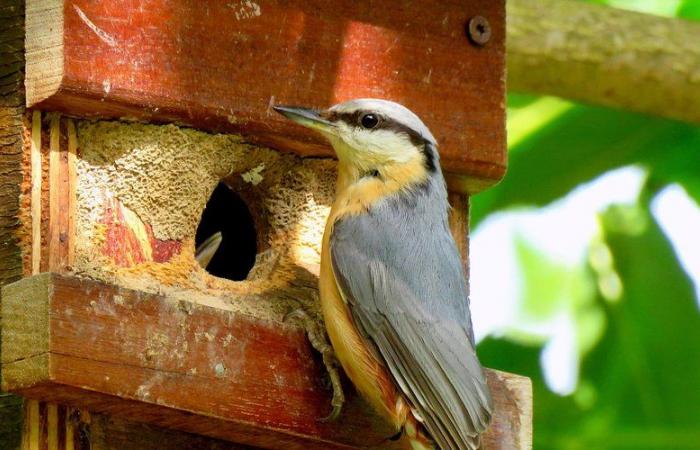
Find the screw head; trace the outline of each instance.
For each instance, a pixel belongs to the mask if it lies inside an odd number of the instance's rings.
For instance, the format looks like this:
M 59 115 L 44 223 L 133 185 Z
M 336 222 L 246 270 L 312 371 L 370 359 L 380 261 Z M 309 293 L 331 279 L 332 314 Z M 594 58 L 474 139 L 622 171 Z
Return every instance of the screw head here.
M 486 18 L 482 16 L 474 16 L 467 22 L 467 34 L 471 42 L 479 46 L 483 46 L 490 40 L 492 32 L 490 24 Z

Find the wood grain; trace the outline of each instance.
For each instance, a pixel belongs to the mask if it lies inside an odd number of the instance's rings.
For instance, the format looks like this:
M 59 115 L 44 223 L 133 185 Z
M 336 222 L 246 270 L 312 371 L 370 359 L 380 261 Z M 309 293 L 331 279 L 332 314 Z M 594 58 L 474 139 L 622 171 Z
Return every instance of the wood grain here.
M 20 242 L 20 234 L 23 230 L 21 204 L 22 184 L 25 176 L 23 168 L 25 127 L 23 119 L 25 113 L 24 78 L 24 2 L 20 0 L 5 0 L 0 3 L 0 243 L 0 286 L 21 278 L 23 271 L 22 246 Z M 0 448 L 17 448 L 21 443 L 22 419 L 22 400 L 16 396 L 0 393 Z
M 42 127 L 41 125 L 42 117 L 41 111 L 32 111 L 31 153 L 30 157 L 31 163 L 31 191 L 30 195 L 31 221 L 31 273 L 34 275 L 40 273 L 42 241 L 41 225 L 42 209 L 42 180 L 43 182 L 41 149 Z
M 452 189 L 474 192 L 498 181 L 504 174 L 506 161 L 504 93 L 505 0 L 442 1 L 438 6 L 431 0 L 402 0 L 395 2 L 280 0 L 233 1 L 201 0 L 109 0 L 27 0 L 27 103 L 80 116 L 112 117 L 181 123 L 209 130 L 241 133 L 253 142 L 312 156 L 331 156 L 329 145 L 316 134 L 286 120 L 269 109 L 272 104 L 296 104 L 323 108 L 357 96 L 387 98 L 403 103 L 422 117 L 438 139 L 444 165 Z M 463 27 L 475 15 L 485 16 L 491 24 L 493 38 L 481 48 L 470 43 Z
M 22 2 L 13 0 L 0 3 L 0 22 L 2 29 L 0 36 L 0 213 L 0 285 L 18 279 L 22 273 L 22 263 L 18 235 L 20 225 L 20 189 L 23 179 L 23 170 L 22 163 L 24 144 L 24 135 L 23 116 L 25 111 L 24 104 L 23 74 L 24 62 L 24 47 L 23 43 L 24 27 Z
M 57 272 L 65 270 L 71 266 L 74 255 L 75 227 L 75 220 L 77 197 L 76 153 L 77 149 L 77 141 L 75 127 L 71 118 L 61 118 L 59 114 L 51 114 L 49 129 L 50 138 L 49 157 L 49 200 L 48 270 Z
M 278 323 L 265 322 L 232 312 L 193 304 L 86 280 L 52 274 L 42 274 L 7 286 L 3 292 L 2 310 L 5 327 L 2 338 L 3 388 L 29 397 L 126 417 L 138 421 L 268 449 L 327 449 L 372 448 L 397 449 L 399 445 L 384 439 L 392 434 L 351 391 L 349 401 L 339 422 L 327 424 L 317 421 L 329 411 L 330 391 L 324 386 L 322 365 L 309 346 L 303 330 Z M 489 371 L 488 378 L 497 403 L 494 427 L 485 437 L 485 449 L 527 449 L 518 432 L 530 416 L 531 393 L 525 380 L 518 386 L 518 376 Z
M 449 194 L 449 202 L 451 207 L 449 215 L 449 222 L 450 230 L 457 246 L 461 257 L 467 280 L 469 280 L 469 196 L 462 194 L 453 192 Z

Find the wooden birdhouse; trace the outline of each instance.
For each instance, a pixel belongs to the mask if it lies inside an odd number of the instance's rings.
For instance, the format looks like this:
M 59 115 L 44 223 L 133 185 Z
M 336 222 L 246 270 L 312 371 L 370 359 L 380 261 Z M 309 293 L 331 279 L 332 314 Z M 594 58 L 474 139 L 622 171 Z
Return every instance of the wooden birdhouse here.
M 334 193 L 336 163 L 329 146 L 318 137 L 270 111 L 278 103 L 323 107 L 355 97 L 381 97 L 401 102 L 421 116 L 438 139 L 453 206 L 451 225 L 467 265 L 469 196 L 497 182 L 504 175 L 506 160 L 504 116 L 504 1 L 481 0 L 437 2 L 419 0 L 394 2 L 237 0 L 146 0 L 11 0 L 0 8 L 0 20 L 8 30 L 1 34 L 0 135 L 0 280 L 2 284 L 2 389 L 26 398 L 17 414 L 22 415 L 22 443 L 29 449 L 142 449 L 219 448 L 310 449 L 401 448 L 385 438 L 391 434 L 345 383 L 348 401 L 338 422 L 319 422 L 329 412 L 331 395 L 321 359 L 309 344 L 304 327 L 283 320 L 288 312 L 301 308 L 319 325 L 317 286 L 321 237 Z M 484 441 L 484 449 L 529 449 L 531 429 L 531 389 L 527 378 L 489 370 L 488 378 L 496 403 L 496 418 Z M 217 231 L 222 244 L 206 268 L 195 257 L 195 248 Z

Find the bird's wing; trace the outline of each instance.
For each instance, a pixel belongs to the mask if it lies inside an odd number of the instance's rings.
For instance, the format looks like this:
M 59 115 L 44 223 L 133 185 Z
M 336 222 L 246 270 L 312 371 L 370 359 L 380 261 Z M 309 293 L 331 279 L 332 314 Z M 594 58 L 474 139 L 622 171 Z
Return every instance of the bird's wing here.
M 378 351 L 400 389 L 409 400 L 432 436 L 443 450 L 475 449 L 480 441 L 478 435 L 487 427 L 492 410 L 491 399 L 482 369 L 475 353 L 464 277 L 457 251 L 446 224 L 435 230 L 418 223 L 412 226 L 400 218 L 390 223 L 372 214 L 342 218 L 335 223 L 330 242 L 333 271 L 340 289 L 349 306 L 356 325 Z

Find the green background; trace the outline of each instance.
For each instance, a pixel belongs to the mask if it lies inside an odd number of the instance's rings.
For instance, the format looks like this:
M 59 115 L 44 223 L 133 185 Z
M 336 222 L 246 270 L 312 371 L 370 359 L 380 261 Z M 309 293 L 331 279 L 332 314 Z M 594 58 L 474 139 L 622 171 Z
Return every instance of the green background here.
M 566 196 L 575 188 L 619 167 L 635 166 L 643 169 L 646 175 L 636 204 L 612 205 L 596 216 L 602 233 L 589 247 L 589 257 L 577 267 L 564 266 L 526 240 L 514 242 L 522 280 L 518 301 L 522 322 L 547 322 L 563 312 L 572 316 L 580 362 L 576 390 L 563 396 L 555 393 L 547 386 L 540 360 L 548 337 L 522 331 L 519 322 L 496 337 L 485 337 L 478 348 L 483 364 L 532 377 L 535 398 L 534 448 L 538 450 L 593 449 L 700 449 L 700 315 L 693 284 L 681 266 L 675 251 L 650 210 L 651 201 L 668 185 L 679 184 L 696 203 L 700 203 L 700 127 L 617 110 L 571 103 L 560 99 L 535 97 L 508 93 L 509 172 L 501 184 L 473 198 L 472 230 L 482 231 L 490 214 L 541 208 Z M 700 20 L 700 0 L 620 1 L 598 1 L 593 2 L 655 14 Z M 605 298 L 600 289 L 601 270 L 610 272 L 622 283 L 619 298 Z M 603 267 L 594 255 L 603 248 Z M 694 250 L 700 250 L 700 228 Z

